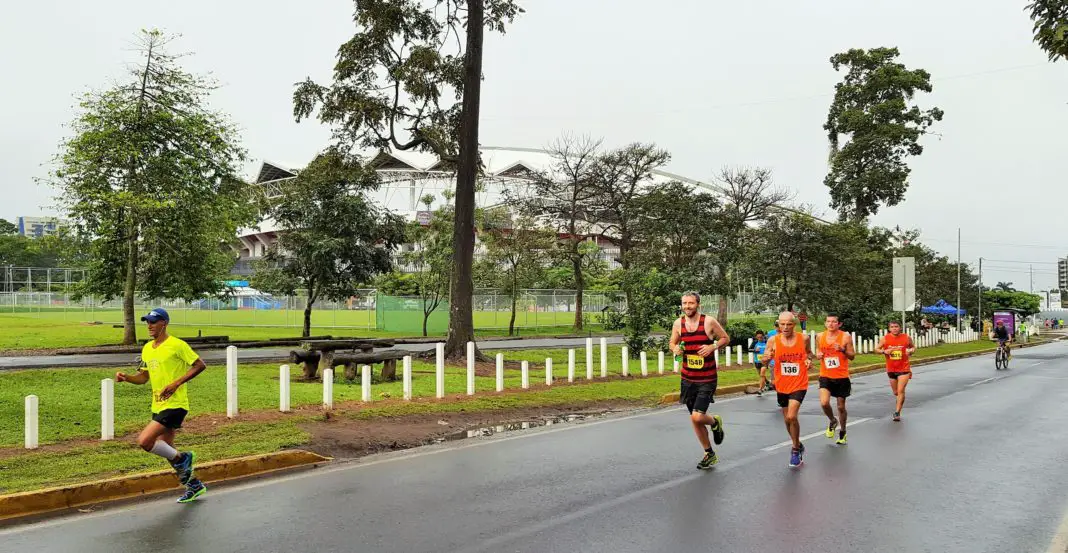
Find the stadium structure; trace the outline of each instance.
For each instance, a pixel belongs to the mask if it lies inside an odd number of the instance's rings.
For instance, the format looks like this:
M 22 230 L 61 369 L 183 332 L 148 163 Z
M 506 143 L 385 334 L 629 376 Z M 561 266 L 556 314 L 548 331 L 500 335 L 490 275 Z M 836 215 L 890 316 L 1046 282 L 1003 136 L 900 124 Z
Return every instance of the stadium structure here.
M 455 173 L 452 167 L 431 154 L 412 152 L 383 151 L 369 161 L 381 177 L 381 187 L 369 196 L 379 204 L 410 221 L 426 220 L 430 213 L 422 200 L 426 196 L 434 197 L 434 202 L 428 207 L 432 211 L 445 201 L 444 193 L 455 188 Z M 553 155 L 541 149 L 505 147 L 482 147 L 481 154 L 484 167 L 476 202 L 479 207 L 490 207 L 502 204 L 506 189 L 522 195 L 529 193 L 535 173 L 549 171 L 553 164 Z M 251 274 L 255 261 L 262 258 L 283 230 L 272 221 L 264 220 L 254 229 L 245 229 L 239 232 L 236 248 L 239 257 L 233 273 L 240 275 Z M 287 183 L 296 177 L 297 167 L 263 160 L 253 184 L 257 191 L 271 198 L 283 194 Z M 617 268 L 619 248 L 594 228 L 586 238 L 600 246 L 602 260 Z M 717 186 L 664 171 L 655 171 L 653 184 L 677 181 L 715 192 L 723 192 Z M 396 267 L 402 271 L 407 268 L 399 261 L 399 252 Z M 476 243 L 476 257 L 482 253 L 481 245 Z M 402 245 L 401 250 L 410 249 L 411 245 Z

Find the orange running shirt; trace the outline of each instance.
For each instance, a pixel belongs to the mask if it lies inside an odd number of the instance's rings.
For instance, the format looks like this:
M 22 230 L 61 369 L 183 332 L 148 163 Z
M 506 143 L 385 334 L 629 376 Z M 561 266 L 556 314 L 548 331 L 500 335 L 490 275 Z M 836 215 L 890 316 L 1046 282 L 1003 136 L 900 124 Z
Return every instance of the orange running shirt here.
M 906 350 L 909 346 L 910 337 L 903 332 L 898 335 L 888 334 L 883 337 L 882 342 L 883 349 L 887 352 L 886 359 L 886 364 L 887 372 L 911 372 L 910 363 Z
M 796 391 L 808 389 L 808 361 L 806 353 L 806 341 L 804 337 L 798 334 L 794 334 L 795 342 L 792 346 L 785 345 L 783 334 L 778 334 L 774 337 L 775 341 L 774 359 L 776 375 L 774 380 L 777 393 L 789 394 Z
M 846 333 L 839 331 L 837 339 L 830 341 L 828 339 L 829 332 L 822 333 L 818 336 L 817 343 L 819 350 L 823 353 L 824 357 L 820 362 L 820 376 L 835 379 L 849 378 L 849 361 L 844 352 L 838 351 L 837 346 L 840 345 L 845 347 L 850 339 Z

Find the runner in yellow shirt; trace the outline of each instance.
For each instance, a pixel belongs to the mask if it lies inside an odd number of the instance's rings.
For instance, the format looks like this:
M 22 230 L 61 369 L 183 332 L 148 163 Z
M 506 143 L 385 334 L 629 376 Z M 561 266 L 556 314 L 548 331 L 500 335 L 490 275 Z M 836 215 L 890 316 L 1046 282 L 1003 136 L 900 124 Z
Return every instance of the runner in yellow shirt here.
M 141 356 L 142 366 L 136 374 L 128 375 L 121 372 L 116 374 L 116 382 L 127 382 L 140 385 L 151 382 L 153 397 L 151 406 L 152 420 L 138 436 L 138 445 L 145 451 L 166 459 L 175 470 L 181 483 L 187 487 L 186 492 L 179 498 L 178 503 L 189 503 L 205 493 L 207 487 L 194 476 L 195 455 L 192 451 L 181 453 L 174 448 L 175 436 L 189 410 L 189 401 L 185 384 L 206 369 L 205 364 L 186 342 L 168 334 L 169 315 L 163 308 L 156 308 L 140 319 L 147 323 L 148 331 L 153 340 L 144 345 Z

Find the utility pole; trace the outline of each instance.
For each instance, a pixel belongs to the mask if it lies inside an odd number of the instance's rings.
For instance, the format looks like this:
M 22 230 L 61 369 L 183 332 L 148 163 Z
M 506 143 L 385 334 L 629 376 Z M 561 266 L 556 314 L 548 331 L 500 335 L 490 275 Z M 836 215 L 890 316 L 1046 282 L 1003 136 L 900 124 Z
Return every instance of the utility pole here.
M 1033 293 L 1033 265 L 1029 265 L 1030 273 L 1030 293 L 1034 294 Z
M 958 228 L 958 253 L 957 276 L 957 300 L 956 304 L 957 316 L 956 327 L 958 332 L 961 331 L 961 318 L 960 314 L 961 304 L 961 231 L 959 226 Z

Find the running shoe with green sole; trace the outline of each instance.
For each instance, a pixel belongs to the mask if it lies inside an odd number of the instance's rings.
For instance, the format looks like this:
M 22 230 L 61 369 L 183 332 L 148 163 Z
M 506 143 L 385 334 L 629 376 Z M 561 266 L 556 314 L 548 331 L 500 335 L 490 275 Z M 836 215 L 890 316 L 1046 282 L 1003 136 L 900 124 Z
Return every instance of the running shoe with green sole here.
M 840 433 L 840 435 L 837 441 L 836 442 L 837 445 L 843 445 L 847 444 L 847 437 L 845 433 Z
M 716 424 L 712 426 L 712 431 L 713 435 L 714 443 L 718 445 L 722 443 L 725 436 L 725 432 L 722 420 L 719 415 L 714 415 L 713 417 L 716 422 Z
M 834 433 L 837 426 L 837 420 L 831 420 L 826 431 L 825 432 L 825 436 L 830 439 L 834 437 Z
M 710 453 L 706 452 L 706 453 L 702 460 L 697 464 L 697 468 L 702 470 L 706 470 L 711 468 L 718 463 L 718 457 L 714 451 Z
M 194 481 L 194 484 L 187 488 L 186 492 L 176 501 L 179 503 L 189 503 L 194 501 L 205 493 L 207 489 L 205 485 L 198 481 Z

